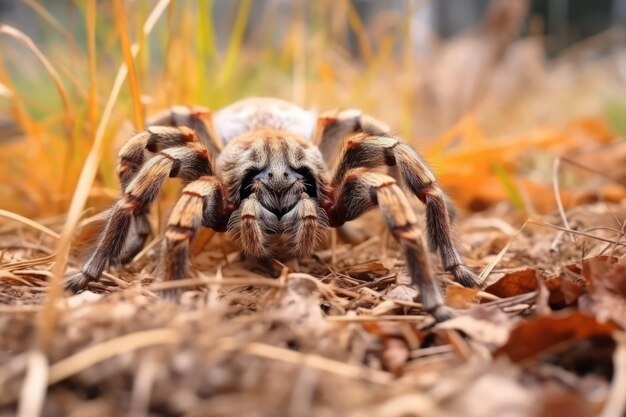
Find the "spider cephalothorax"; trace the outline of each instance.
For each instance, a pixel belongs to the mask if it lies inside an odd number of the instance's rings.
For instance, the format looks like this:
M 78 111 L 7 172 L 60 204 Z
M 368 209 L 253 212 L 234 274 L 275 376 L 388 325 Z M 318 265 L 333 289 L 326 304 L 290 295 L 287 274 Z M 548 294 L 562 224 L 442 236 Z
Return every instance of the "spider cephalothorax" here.
M 313 251 L 321 234 L 330 227 L 340 227 L 378 204 L 392 234 L 401 246 L 413 283 L 418 287 L 424 307 L 439 319 L 449 318 L 451 311 L 444 306 L 438 282 L 434 277 L 417 219 L 404 192 L 393 177 L 367 169 L 395 165 L 401 184 L 425 204 L 428 243 L 441 254 L 444 269 L 452 273 L 456 281 L 468 286 L 476 284 L 472 274 L 463 264 L 453 242 L 447 198 L 437 184 L 435 178 L 416 152 L 408 145 L 391 136 L 388 128 L 378 121 L 356 110 L 326 113 L 319 117 L 292 104 L 278 99 L 257 98 L 240 101 L 212 115 L 206 108 L 177 106 L 153 119 L 150 127 L 131 138 L 121 149 L 118 173 L 124 194 L 112 209 L 96 249 L 80 271 L 67 279 L 67 287 L 75 291 L 82 290 L 92 281 L 97 281 L 107 265 L 128 262 L 140 251 L 151 231 L 146 215 L 167 177 L 178 177 L 187 183 L 170 216 L 162 249 L 160 272 L 164 280 L 182 279 L 188 274 L 188 245 L 201 226 L 229 233 L 245 255 L 266 263 L 276 257 L 308 255 Z M 214 165 L 211 155 L 219 155 Z M 330 171 L 325 161 L 335 166 Z

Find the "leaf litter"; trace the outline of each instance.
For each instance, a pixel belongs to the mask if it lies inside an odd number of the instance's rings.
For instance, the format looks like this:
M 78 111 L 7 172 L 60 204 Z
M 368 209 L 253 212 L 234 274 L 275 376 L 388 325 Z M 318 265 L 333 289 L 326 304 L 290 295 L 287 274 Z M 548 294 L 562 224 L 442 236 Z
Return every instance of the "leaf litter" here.
M 482 289 L 465 289 L 450 281 L 444 271 L 437 271 L 446 288 L 447 302 L 462 311 L 458 317 L 436 325 L 415 300 L 416 292 L 407 282 L 402 259 L 394 242 L 387 242 L 386 257 L 381 259 L 380 239 L 357 247 L 338 242 L 343 251 L 334 265 L 323 252 L 335 250 L 329 245 L 311 258 L 288 262 L 280 278 L 274 280 L 251 272 L 234 251 L 223 254 L 220 239 L 213 238 L 195 258 L 196 277 L 173 283 L 153 282 L 154 248 L 129 266 L 115 268 L 87 292 L 57 300 L 59 324 L 49 352 L 48 389 L 42 415 L 117 415 L 136 411 L 140 415 L 339 415 L 544 416 L 563 408 L 574 416 L 595 415 L 616 406 L 612 385 L 623 367 L 621 349 L 626 322 L 626 255 L 622 246 L 582 236 L 573 241 L 564 238 L 557 253 L 548 250 L 560 231 L 549 227 L 528 226 L 515 234 L 515 215 L 509 227 L 489 223 L 489 211 L 460 217 L 458 225 L 466 242 L 482 241 L 465 255 L 476 269 L 493 267 Z M 1 263 L 0 356 L 0 409 L 5 416 L 15 407 L 24 378 L 27 354 L 34 341 L 35 319 L 45 295 L 53 255 L 43 255 L 33 246 L 51 233 L 26 224 L 20 233 L 24 248 L 3 252 Z M 580 221 L 579 230 L 594 228 L 601 218 L 626 218 L 626 204 L 593 203 L 587 206 L 587 216 Z M 177 304 L 158 298 L 158 291 L 176 286 L 184 290 Z M 615 230 L 599 229 L 588 233 L 615 240 Z M 539 222 L 547 224 L 557 220 L 545 215 Z M 364 222 L 355 225 L 366 233 Z M 584 253 L 603 253 L 585 258 Z

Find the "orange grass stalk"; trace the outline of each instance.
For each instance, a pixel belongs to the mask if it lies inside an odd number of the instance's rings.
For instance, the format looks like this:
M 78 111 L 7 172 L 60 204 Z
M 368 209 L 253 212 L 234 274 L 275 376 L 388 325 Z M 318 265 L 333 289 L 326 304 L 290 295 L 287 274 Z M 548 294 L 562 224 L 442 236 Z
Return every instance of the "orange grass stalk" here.
M 240 3 L 229 41 L 225 62 L 217 78 L 219 86 L 224 86 L 231 77 L 234 70 L 237 58 L 241 50 L 245 33 L 246 26 L 251 9 L 252 4 L 252 0 L 242 0 Z
M 37 345 L 31 353 L 25 381 L 20 398 L 18 417 L 31 417 L 41 415 L 48 379 L 48 362 L 45 353 L 49 350 L 56 325 L 59 312 L 56 302 L 62 295 L 63 287 L 63 275 L 66 269 L 70 246 L 70 242 L 80 218 L 96 173 L 103 146 L 105 129 L 120 91 L 123 82 L 128 72 L 126 66 L 122 65 L 118 71 L 113 87 L 98 127 L 94 141 L 83 168 L 71 202 L 66 222 L 63 228 L 58 245 L 49 288 L 44 308 L 39 314 Z M 150 14 L 143 27 L 143 32 L 146 37 L 153 29 L 157 21 L 172 0 L 160 0 Z M 136 55 L 140 47 L 137 43 L 132 46 L 132 56 Z
M 140 91 L 135 67 L 133 54 L 131 50 L 131 45 L 126 17 L 124 7 L 121 0 L 114 0 L 114 11 L 120 36 L 124 58 L 128 72 L 134 111 L 135 121 L 135 128 L 138 130 L 143 130 L 144 126 L 143 108 L 142 107 Z
M 374 56 L 372 45 L 366 29 L 356 9 L 351 0 L 343 0 L 347 13 L 348 22 L 352 29 L 357 39 L 357 42 L 363 58 L 364 62 L 369 64 L 372 60 Z
M 97 61 L 96 58 L 96 0 L 88 0 L 86 7 L 86 27 L 87 37 L 88 59 L 89 89 L 87 101 L 88 111 L 88 116 L 90 124 L 89 131 L 89 137 L 93 137 L 94 134 L 98 116 L 98 82 L 96 66 Z
M 69 97 L 58 73 L 55 68 L 46 57 L 43 53 L 34 43 L 31 38 L 22 32 L 15 28 L 6 24 L 2 24 L 0 27 L 0 34 L 5 34 L 23 43 L 28 49 L 32 51 L 35 56 L 42 64 L 50 76 L 61 99 L 64 108 L 65 116 L 65 122 L 68 134 L 69 135 L 71 133 L 73 124 L 73 117 Z

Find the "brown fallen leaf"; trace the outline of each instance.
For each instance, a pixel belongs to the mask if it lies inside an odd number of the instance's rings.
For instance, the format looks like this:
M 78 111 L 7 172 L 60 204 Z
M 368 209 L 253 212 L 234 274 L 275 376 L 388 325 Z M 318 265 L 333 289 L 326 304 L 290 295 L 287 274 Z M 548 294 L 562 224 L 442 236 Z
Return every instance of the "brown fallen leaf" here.
M 578 303 L 581 310 L 595 315 L 602 320 L 612 320 L 619 325 L 622 329 L 626 329 L 626 262 L 617 260 L 616 258 L 597 257 L 589 260 L 583 264 L 583 276 L 588 280 L 589 284 L 587 288 L 588 293 L 582 296 Z
M 565 342 L 605 336 L 609 337 L 618 327 L 612 322 L 601 323 L 595 317 L 587 315 L 579 311 L 569 311 L 549 316 L 535 317 L 522 322 L 512 331 L 508 340 L 503 346 L 496 351 L 496 356 L 504 355 L 517 362 L 539 354 Z
M 382 277 L 389 274 L 392 268 L 392 264 L 389 260 L 385 261 L 377 260 L 375 261 L 368 262 L 350 266 L 342 270 L 341 272 L 353 278 L 363 281 L 373 281 L 374 279 Z
M 487 287 L 484 291 L 495 295 L 502 298 L 507 298 L 539 290 L 538 279 L 543 281 L 549 293 L 547 303 L 553 309 L 562 309 L 575 303 L 578 298 L 584 293 L 584 289 L 575 283 L 565 274 L 553 277 L 544 277 L 541 271 L 531 268 L 512 272 L 505 275 L 493 284 Z M 575 265 L 568 265 L 567 268 L 578 274 Z
M 478 300 L 477 295 L 479 291 L 478 289 L 455 286 L 450 285 L 446 290 L 446 303 L 452 307 L 460 309 L 464 309 L 476 304 Z
M 538 289 L 537 280 L 538 271 L 531 268 L 512 272 L 505 275 L 493 284 L 484 289 L 487 292 L 502 298 L 507 298 L 527 293 L 529 293 Z

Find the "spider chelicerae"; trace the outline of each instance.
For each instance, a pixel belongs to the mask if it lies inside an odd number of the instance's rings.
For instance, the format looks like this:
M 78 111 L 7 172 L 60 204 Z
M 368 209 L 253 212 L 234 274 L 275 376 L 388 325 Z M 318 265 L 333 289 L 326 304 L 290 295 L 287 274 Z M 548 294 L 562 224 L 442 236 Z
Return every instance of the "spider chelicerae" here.
M 432 269 L 425 241 L 440 254 L 444 269 L 452 274 L 455 280 L 465 286 L 476 286 L 473 273 L 463 264 L 453 241 L 450 216 L 451 205 L 430 170 L 416 151 L 390 134 L 389 128 L 379 121 L 357 110 L 333 111 L 317 115 L 288 102 L 272 98 L 252 98 L 237 102 L 213 114 L 207 108 L 176 106 L 154 117 L 147 129 L 133 136 L 119 151 L 118 174 L 124 194 L 108 213 L 106 225 L 92 254 L 80 271 L 68 276 L 65 287 L 73 291 L 84 290 L 90 282 L 97 281 L 107 266 L 129 262 L 142 248 L 151 232 L 148 211 L 168 177 L 181 178 L 186 184 L 169 218 L 162 247 L 160 271 L 164 280 L 182 279 L 188 275 L 189 245 L 201 226 L 229 233 L 245 255 L 268 265 L 274 257 L 310 255 L 315 248 L 320 235 L 331 227 L 340 228 L 374 206 L 379 206 L 389 230 L 400 246 L 413 284 L 418 288 L 424 308 L 440 321 L 454 315 L 454 311 L 444 305 L 441 289 Z M 425 206 L 427 240 L 423 236 L 415 214 L 403 189 L 415 195 Z M 393 165 L 400 181 L 370 169 Z

